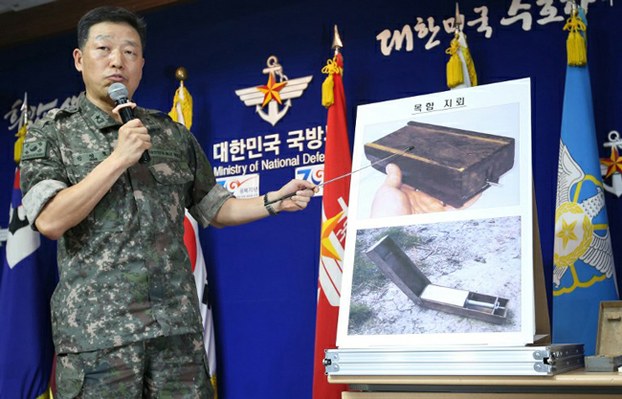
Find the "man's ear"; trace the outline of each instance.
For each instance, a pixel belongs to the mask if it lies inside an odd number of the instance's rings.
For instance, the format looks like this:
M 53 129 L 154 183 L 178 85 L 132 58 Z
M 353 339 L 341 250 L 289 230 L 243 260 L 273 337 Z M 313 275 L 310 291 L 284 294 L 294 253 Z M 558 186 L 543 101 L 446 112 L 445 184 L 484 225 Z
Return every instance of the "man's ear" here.
M 74 65 L 77 71 L 82 72 L 83 69 L 82 64 L 82 53 L 80 49 L 77 48 L 73 50 Z

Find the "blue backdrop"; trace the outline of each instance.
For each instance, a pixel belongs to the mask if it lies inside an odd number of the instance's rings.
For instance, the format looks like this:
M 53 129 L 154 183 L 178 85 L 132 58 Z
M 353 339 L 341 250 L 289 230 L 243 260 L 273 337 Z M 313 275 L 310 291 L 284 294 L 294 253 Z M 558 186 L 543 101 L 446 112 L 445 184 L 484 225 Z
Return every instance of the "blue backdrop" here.
M 320 103 L 323 64 L 330 58 L 333 24 L 338 24 L 344 45 L 345 71 L 344 82 L 352 135 L 357 105 L 445 90 L 446 49 L 451 39 L 442 22 L 454 15 L 454 2 L 374 1 L 242 1 L 197 1 L 143 14 L 149 29 L 143 81 L 134 99 L 142 106 L 169 111 L 177 82 L 173 76 L 177 66 L 185 66 L 190 74 L 186 84 L 194 98 L 194 132 L 211 159 L 214 146 L 232 140 L 278 133 L 281 139 L 280 154 L 264 152 L 264 159 L 293 157 L 301 152 L 286 145 L 288 132 L 325 125 L 326 112 Z M 219 385 L 222 399 L 310 398 L 319 248 L 321 198 L 315 198 L 307 211 L 270 218 L 250 225 L 202 232 L 202 244 L 208 265 L 217 336 Z M 551 284 L 556 181 L 565 63 L 564 1 L 541 7 L 533 0 L 513 1 L 460 1 L 467 23 L 465 29 L 481 85 L 529 76 L 532 80 L 533 169 L 547 286 Z M 6 228 L 13 173 L 14 105 L 27 91 L 30 105 L 41 109 L 58 98 L 58 105 L 82 89 L 81 77 L 74 69 L 71 54 L 76 42 L 73 32 L 0 51 L 0 154 L 0 225 Z M 589 6 L 589 54 L 597 132 L 601 144 L 609 131 L 621 127 L 622 86 L 617 68 L 621 63 L 618 25 L 622 17 L 622 5 L 595 0 Z M 236 90 L 267 84 L 267 76 L 262 73 L 270 56 L 275 54 L 289 79 L 312 76 L 308 87 L 275 126 L 264 121 L 235 95 Z M 622 213 L 619 199 L 607 193 L 607 204 L 616 260 L 622 260 L 622 252 L 617 245 L 622 237 Z M 276 189 L 294 175 L 294 167 L 273 168 L 260 168 L 260 192 Z M 406 34 L 401 46 L 392 46 L 389 55 L 381 37 L 396 30 Z M 249 165 L 253 162 L 247 157 L 239 162 L 214 160 L 214 166 Z M 49 242 L 45 245 L 50 254 L 55 250 Z M 609 155 L 601 146 L 601 156 Z

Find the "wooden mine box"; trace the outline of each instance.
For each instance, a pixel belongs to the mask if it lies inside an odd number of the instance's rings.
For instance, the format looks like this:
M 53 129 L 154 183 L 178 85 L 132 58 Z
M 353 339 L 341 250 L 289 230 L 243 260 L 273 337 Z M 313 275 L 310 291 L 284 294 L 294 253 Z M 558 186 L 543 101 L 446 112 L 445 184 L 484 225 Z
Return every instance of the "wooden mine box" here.
M 622 301 L 602 301 L 600 304 L 599 317 L 599 321 L 596 344 L 596 356 L 585 356 L 585 367 L 586 371 L 603 372 L 608 372 L 617 371 L 622 364 Z
M 460 207 L 471 198 L 487 189 L 491 184 L 498 183 L 500 177 L 512 168 L 514 163 L 515 140 L 511 138 L 416 122 L 409 122 L 406 126 L 364 146 L 366 156 L 372 163 L 374 168 L 384 173 L 387 164 L 392 163 L 399 165 L 403 175 L 403 182 L 432 196 L 453 207 Z

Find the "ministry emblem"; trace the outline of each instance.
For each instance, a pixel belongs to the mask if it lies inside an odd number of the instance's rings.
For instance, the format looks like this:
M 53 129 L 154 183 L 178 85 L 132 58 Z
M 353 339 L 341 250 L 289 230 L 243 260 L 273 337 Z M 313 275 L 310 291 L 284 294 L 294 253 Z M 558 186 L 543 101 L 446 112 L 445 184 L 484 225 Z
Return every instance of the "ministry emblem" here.
M 274 126 L 285 116 L 292 104 L 291 99 L 300 97 L 306 89 L 313 76 L 308 76 L 289 80 L 283 72 L 283 67 L 279 64 L 276 56 L 270 56 L 267 60 L 267 67 L 263 69 L 263 73 L 268 75 L 268 82 L 264 85 L 237 90 L 235 92 L 246 106 L 254 106 L 257 113 L 263 120 Z

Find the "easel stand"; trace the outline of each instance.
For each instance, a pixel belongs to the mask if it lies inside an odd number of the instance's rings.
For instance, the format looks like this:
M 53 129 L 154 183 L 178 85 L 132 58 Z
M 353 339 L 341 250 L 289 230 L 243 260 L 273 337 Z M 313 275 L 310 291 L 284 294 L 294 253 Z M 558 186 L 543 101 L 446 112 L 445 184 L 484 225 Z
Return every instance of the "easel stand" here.
M 468 360 L 461 365 L 462 369 L 454 369 L 450 360 L 456 353 L 431 350 L 428 354 L 435 360 L 426 364 L 426 353 L 421 351 L 412 352 L 395 350 L 339 349 L 327 351 L 325 363 L 329 383 L 349 384 L 351 390 L 342 394 L 342 399 L 393 399 L 460 398 L 464 399 L 479 398 L 555 398 L 576 399 L 596 395 L 600 398 L 617 398 L 622 392 L 622 373 L 586 373 L 583 369 L 583 345 L 550 345 L 550 325 L 537 216 L 534 198 L 533 225 L 533 251 L 536 335 L 533 346 L 521 347 L 500 347 L 460 354 L 463 359 L 475 360 L 472 368 L 468 369 Z

